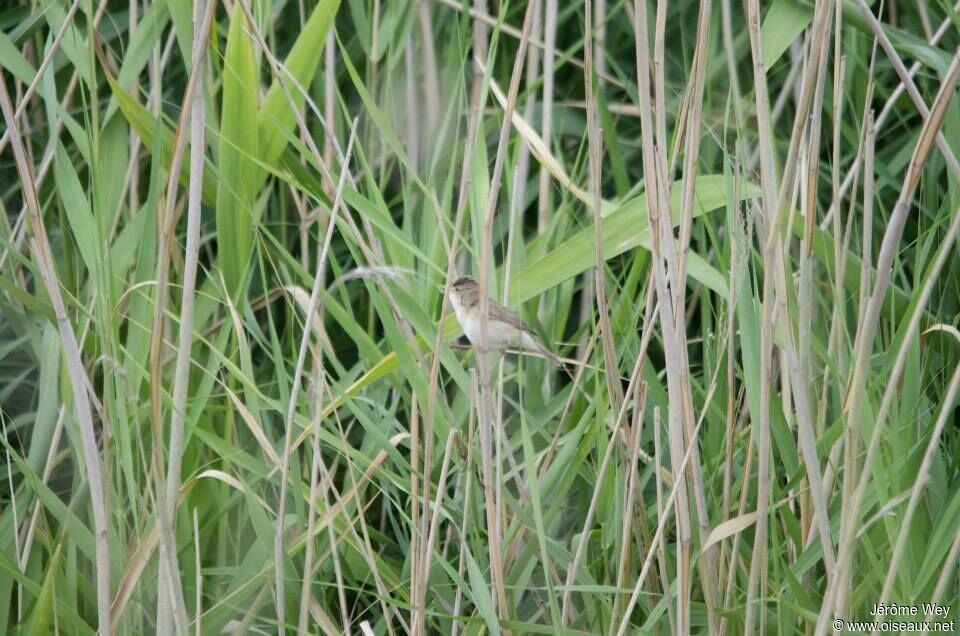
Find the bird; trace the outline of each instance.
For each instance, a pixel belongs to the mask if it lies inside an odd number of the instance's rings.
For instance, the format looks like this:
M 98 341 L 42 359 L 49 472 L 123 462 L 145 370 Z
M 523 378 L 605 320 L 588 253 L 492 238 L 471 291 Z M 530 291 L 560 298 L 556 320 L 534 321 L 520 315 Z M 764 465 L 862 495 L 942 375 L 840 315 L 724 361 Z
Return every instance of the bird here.
M 503 351 L 510 348 L 531 351 L 542 355 L 558 366 L 563 366 L 562 360 L 539 342 L 532 329 L 522 321 L 516 313 L 490 298 L 488 308 L 486 345 L 490 350 Z M 462 276 L 452 284 L 449 294 L 449 298 L 457 319 L 469 341 L 475 346 L 479 346 L 481 338 L 481 300 L 479 283 L 471 276 Z

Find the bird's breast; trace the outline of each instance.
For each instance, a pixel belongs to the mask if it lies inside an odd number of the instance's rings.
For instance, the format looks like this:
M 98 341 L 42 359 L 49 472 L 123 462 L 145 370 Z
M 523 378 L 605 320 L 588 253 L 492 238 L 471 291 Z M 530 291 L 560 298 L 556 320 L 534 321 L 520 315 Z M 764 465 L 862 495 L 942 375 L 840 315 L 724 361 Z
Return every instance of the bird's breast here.
M 487 326 L 487 344 L 490 349 L 498 349 L 515 348 L 520 347 L 522 332 L 515 327 L 499 320 L 488 319 Z M 471 338 L 471 342 L 478 344 L 480 341 L 480 325 L 478 320 L 475 326 L 475 336 Z

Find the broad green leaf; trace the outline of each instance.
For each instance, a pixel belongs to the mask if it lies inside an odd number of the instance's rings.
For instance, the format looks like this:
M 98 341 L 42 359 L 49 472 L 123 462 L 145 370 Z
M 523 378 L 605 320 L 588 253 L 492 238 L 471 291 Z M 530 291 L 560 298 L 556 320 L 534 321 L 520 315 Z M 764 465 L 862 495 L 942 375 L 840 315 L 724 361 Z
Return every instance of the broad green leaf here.
M 191 0 L 166 0 L 166 4 L 173 24 L 173 28 L 184 64 L 188 67 L 192 63 L 191 54 L 193 31 L 194 26 L 193 21 L 192 8 L 193 4 Z
M 22 82 L 28 84 L 33 81 L 36 74 L 35 69 L 6 34 L 0 31 L 0 67 L 4 68 Z
M 92 69 L 89 57 L 89 48 L 85 38 L 81 36 L 81 32 L 78 28 L 77 15 L 67 27 L 66 33 L 60 44 L 60 49 L 70 61 L 72 67 L 89 86 L 95 85 L 90 74 Z M 45 2 L 42 14 L 54 33 L 58 33 L 65 23 L 67 14 L 65 3 L 55 2 Z
M 0 550 L 0 590 L 15 582 L 32 598 L 39 599 L 44 593 L 44 588 L 23 573 L 11 556 L 6 550 Z M 76 612 L 76 608 L 68 603 L 64 602 L 54 595 L 53 601 L 56 605 L 56 616 L 59 621 L 60 633 L 93 635 L 94 631 Z M 52 631 L 46 631 L 47 634 L 56 633 Z M 15 631 L 14 633 L 29 633 Z
M 790 45 L 810 24 L 813 18 L 814 6 L 812 0 L 777 0 L 764 18 L 761 30 L 764 66 L 768 70 Z M 910 59 L 916 59 L 943 74 L 949 65 L 951 57 L 945 50 L 932 46 L 924 39 L 901 29 L 882 23 L 882 29 L 900 55 Z M 847 0 L 843 3 L 843 24 L 853 26 L 871 38 L 874 33 L 866 20 L 858 3 Z
M 304 102 L 303 92 L 307 89 L 320 63 L 327 33 L 339 6 L 340 0 L 320 0 L 299 35 L 284 63 L 284 68 L 300 86 L 293 86 L 290 77 L 284 77 L 283 82 L 287 84 L 296 109 L 301 109 Z M 276 78 L 268 91 L 256 120 L 260 140 L 261 156 L 265 163 L 272 164 L 280 157 L 287 143 L 285 133 L 292 129 L 295 118 L 280 80 Z
M 223 96 L 219 152 L 219 174 L 216 211 L 217 241 L 219 264 L 230 294 L 235 295 L 240 291 L 249 266 L 256 220 L 254 211 L 257 186 L 256 182 L 261 173 L 255 161 L 258 150 L 258 140 L 252 129 L 257 114 L 257 74 L 244 11 L 234 11 L 227 40 L 223 80 Z
M 472 600 L 483 619 L 490 634 L 497 635 L 501 634 L 499 621 L 493 605 L 491 590 L 479 564 L 475 560 L 470 550 L 464 545 L 467 567 L 470 595 Z
M 83 261 L 89 272 L 94 273 L 99 271 L 96 246 L 98 241 L 96 225 L 87 195 L 80 182 L 71 159 L 62 145 L 58 143 L 55 156 L 54 169 L 58 190 L 70 227 Z
M 170 17 L 165 2 L 155 2 L 147 5 L 146 11 L 123 54 L 122 65 L 117 77 L 117 81 L 124 89 L 129 90 L 133 88 L 134 84 L 149 60 L 156 43 L 161 37 Z
M 23 289 L 18 281 L 12 281 L 4 276 L 0 276 L 0 289 L 8 294 L 28 312 L 44 318 L 52 323 L 55 323 L 56 317 L 52 307 L 49 303 L 45 292 L 38 297 L 31 294 Z
M 33 610 L 31 625 L 29 632 L 30 636 L 45 636 L 53 632 L 52 626 L 54 617 L 55 584 L 57 576 L 61 554 L 62 544 L 57 544 L 50 561 L 46 566 L 44 581 L 38 598 Z
M 151 114 L 146 108 L 131 97 L 117 82 L 103 66 L 100 66 L 123 115 L 147 148 L 152 152 L 165 168 L 169 167 L 174 139 L 174 135 L 170 128 Z M 203 202 L 207 205 L 214 205 L 216 201 L 216 173 L 208 163 L 204 171 L 203 184 Z M 185 186 L 189 183 L 189 165 L 185 161 L 181 167 L 180 183 Z
M 812 20 L 813 12 L 811 8 L 802 4 L 796 0 L 776 0 L 763 19 L 761 30 L 762 51 L 764 68 L 769 71 L 791 44 L 805 30 Z
M 566 280 L 595 266 L 594 229 L 591 225 L 559 245 L 544 257 L 516 274 L 511 281 L 510 296 L 511 304 L 519 304 Z M 647 221 L 646 195 L 639 195 L 602 218 L 603 256 L 610 259 L 636 246 L 649 250 L 651 245 Z M 727 184 L 722 174 L 697 177 L 695 217 L 726 205 L 728 197 Z M 688 267 L 689 276 L 724 297 L 728 291 L 725 277 L 697 254 L 690 252 Z M 671 208 L 679 211 L 682 192 L 682 182 L 676 182 L 672 191 Z M 756 193 L 754 188 L 744 187 L 742 198 L 748 198 Z
M 24 482 L 25 487 L 23 491 L 25 497 L 34 497 L 43 507 L 46 513 L 63 528 L 65 533 L 68 533 L 72 542 L 86 558 L 95 561 L 94 535 L 81 518 L 77 516 L 76 511 L 62 501 L 58 493 L 54 492 L 37 474 L 30 469 L 25 459 L 21 457 L 5 438 L 0 435 L 0 446 L 3 450 L 5 459 L 13 459 L 11 466 L 19 470 Z M 6 508 L 0 515 L 0 520 L 5 521 L 4 516 L 8 514 Z

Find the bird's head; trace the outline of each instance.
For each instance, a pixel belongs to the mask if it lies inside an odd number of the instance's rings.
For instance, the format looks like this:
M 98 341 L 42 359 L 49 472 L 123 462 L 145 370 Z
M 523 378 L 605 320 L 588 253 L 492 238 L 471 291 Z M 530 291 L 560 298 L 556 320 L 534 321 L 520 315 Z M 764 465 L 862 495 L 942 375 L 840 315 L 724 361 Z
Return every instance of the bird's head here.
M 452 284 L 450 292 L 450 299 L 454 307 L 469 307 L 479 303 L 479 284 L 475 279 L 469 276 L 464 276 L 459 278 Z

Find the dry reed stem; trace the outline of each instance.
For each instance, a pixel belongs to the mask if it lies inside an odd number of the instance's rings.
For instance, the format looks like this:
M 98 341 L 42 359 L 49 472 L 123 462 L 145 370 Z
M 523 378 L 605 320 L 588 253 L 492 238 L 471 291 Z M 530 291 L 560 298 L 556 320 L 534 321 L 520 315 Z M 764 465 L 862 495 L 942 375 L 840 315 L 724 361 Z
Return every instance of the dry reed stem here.
M 176 360 L 172 382 L 172 403 L 165 489 L 163 496 L 158 498 L 163 512 L 157 516 L 165 522 L 165 531 L 161 532 L 161 553 L 165 548 L 169 558 L 167 575 L 173 581 L 171 601 L 176 633 L 185 635 L 188 629 L 186 609 L 182 591 L 175 536 L 177 501 L 181 480 L 185 420 L 192 353 L 196 282 L 198 270 L 205 146 L 205 111 L 202 88 L 199 83 L 203 75 L 204 63 L 216 2 L 211 0 L 207 3 L 201 0 L 194 7 L 196 27 L 194 31 L 190 78 L 184 99 L 184 112 L 189 112 L 190 132 L 190 179 L 188 193 L 187 230 L 184 260 L 183 285 Z M 165 589 L 162 577 L 158 589 Z
M 683 319 L 678 316 L 677 308 L 683 306 L 677 301 L 683 291 L 678 287 L 678 268 L 671 217 L 666 149 L 665 115 L 663 109 L 665 86 L 663 75 L 665 17 L 666 9 L 662 2 L 658 3 L 654 53 L 651 61 L 647 36 L 647 19 L 646 6 L 638 1 L 634 4 L 638 86 L 640 97 L 643 169 L 648 196 L 648 222 L 651 232 L 651 252 L 653 277 L 658 298 L 658 312 L 665 358 L 668 395 L 668 445 L 677 496 L 677 617 L 676 629 L 678 633 L 688 633 L 690 625 L 691 514 L 684 471 L 690 468 L 683 460 L 685 430 L 684 419 L 693 415 L 688 405 L 689 393 L 684 387 L 685 341 L 678 328 Z M 692 443 L 686 446 L 688 456 L 697 444 Z M 656 106 L 655 112 L 651 112 L 651 94 Z M 688 440 L 696 440 L 696 433 L 689 433 Z
M 325 287 L 326 275 L 326 265 L 339 211 L 344 207 L 342 196 L 345 179 L 349 172 L 349 163 L 359 121 L 354 118 L 348 139 L 348 143 L 326 228 L 324 242 L 318 245 L 317 262 L 314 277 L 314 283 L 305 313 L 309 326 L 310 318 L 318 314 L 319 322 L 322 326 L 323 307 L 319 302 L 319 292 Z M 309 329 L 305 326 L 298 354 L 297 366 L 292 387 L 286 427 L 280 505 L 283 509 L 287 484 L 286 472 L 288 468 L 293 414 L 296 405 L 296 392 L 299 386 L 308 339 Z M 307 536 L 312 538 L 315 524 L 317 479 L 321 473 L 329 474 L 321 455 L 319 431 L 321 410 L 314 414 L 313 456 L 308 517 Z M 310 591 L 313 550 L 313 541 L 307 541 L 298 625 L 299 633 L 305 633 L 307 629 L 307 617 L 312 599 Z M 328 532 L 341 610 L 341 629 L 348 631 L 350 626 L 340 562 L 337 553 L 335 532 L 328 523 Z M 316 397 L 318 401 L 322 399 L 326 389 L 325 373 L 323 365 L 323 346 L 318 346 L 314 365 L 320 382 Z M 282 515 L 278 515 L 279 530 L 275 547 L 275 565 L 282 574 L 282 554 L 277 554 L 277 548 L 282 549 Z M 324 506 L 329 509 L 329 489 L 325 487 L 323 491 Z
M 624 401 L 623 391 L 613 371 L 618 368 L 616 351 L 613 341 L 606 298 L 606 290 L 605 261 L 603 256 L 602 241 L 601 155 L 602 139 L 594 90 L 593 37 L 591 0 L 585 0 L 585 88 L 587 108 L 588 165 L 590 189 L 594 219 L 595 262 L 593 284 L 598 316 L 599 333 L 605 365 L 610 372 L 605 375 L 612 410 L 619 410 Z M 585 300 L 590 294 L 587 287 L 583 292 Z M 585 311 L 581 318 L 586 318 Z
M 471 161 L 465 159 L 461 166 L 458 200 L 455 216 L 453 237 L 444 241 L 447 252 L 447 266 L 443 295 L 446 299 L 455 278 L 458 245 L 461 240 L 470 188 Z M 423 435 L 433 438 L 433 420 L 438 398 L 438 383 L 441 349 L 443 341 L 443 327 L 448 316 L 448 304 L 443 302 L 436 336 L 433 348 L 433 358 L 430 371 L 428 400 Z M 416 633 L 418 627 L 425 625 L 426 607 L 426 591 L 428 584 L 428 571 L 424 570 L 420 564 L 425 563 L 428 557 L 422 551 L 412 550 L 413 554 L 420 554 L 419 558 L 411 569 L 411 584 L 413 591 L 415 616 L 411 619 Z M 464 157 L 471 157 L 476 143 L 480 120 L 480 103 L 483 79 L 479 74 L 474 74 L 471 89 Z M 423 497 L 428 497 L 431 475 L 429 471 L 423 470 Z M 416 492 L 412 495 L 414 511 L 418 506 L 418 497 Z M 411 449 L 412 454 L 419 450 Z M 422 527 L 415 523 L 414 527 Z
M 498 19 L 487 13 L 485 9 L 471 8 L 454 0 L 432 0 L 438 3 L 449 7 L 467 15 L 475 20 L 477 27 L 475 33 L 479 31 L 481 27 L 485 30 L 489 26 L 499 26 L 501 33 L 518 40 L 522 38 L 522 31 L 506 23 L 500 24 Z M 554 50 L 552 58 L 570 64 L 582 70 L 586 68 L 584 61 L 575 57 L 571 54 L 560 54 Z M 605 74 L 598 74 L 604 81 L 621 89 L 626 87 L 616 76 Z M 529 46 L 537 48 L 546 52 L 548 48 L 552 48 L 545 42 L 530 36 L 527 41 Z M 487 57 L 485 51 L 481 58 Z
M 745 633 L 753 633 L 756 607 L 758 603 L 757 594 L 758 581 L 766 560 L 767 519 L 770 491 L 769 473 L 770 453 L 770 366 L 772 354 L 773 290 L 772 271 L 769 267 L 764 270 L 762 328 L 761 335 L 759 436 L 757 442 L 758 461 L 757 492 L 757 518 L 753 551 L 747 588 Z M 757 0 L 749 0 L 747 4 L 747 19 L 753 68 L 760 164 L 762 207 L 767 225 L 767 237 L 776 224 L 773 220 L 776 214 L 777 199 L 769 100 L 760 39 L 760 14 Z M 764 240 L 764 262 L 770 263 L 770 240 Z M 733 560 L 731 566 L 731 575 L 734 568 Z
M 66 310 L 39 201 L 31 168 L 14 114 L 14 109 L 7 90 L 4 70 L 0 68 L 0 105 L 8 132 L 20 183 L 21 190 L 34 236 L 32 248 L 36 256 L 39 270 L 54 310 L 66 360 L 69 380 L 73 396 L 75 415 L 80 430 L 86 474 L 89 485 L 95 532 L 96 578 L 98 629 L 102 636 L 110 635 L 111 567 L 107 502 L 91 408 L 86 386 L 87 380 L 77 339 Z
M 645 558 L 627 606 L 623 614 L 624 619 L 617 631 L 617 636 L 625 636 L 630 625 L 628 618 L 633 611 L 637 602 L 649 567 L 652 559 L 654 548 L 663 541 L 663 535 L 669 516 L 670 509 L 677 510 L 674 502 L 683 483 L 682 479 L 677 478 L 666 501 L 662 507 L 658 504 L 658 525 L 650 548 Z M 682 474 L 687 469 L 686 465 L 690 458 L 692 448 L 688 446 L 681 460 L 680 466 L 675 470 L 675 474 Z M 659 407 L 654 408 L 654 421 L 655 431 L 659 431 Z M 694 434 L 699 434 L 700 427 L 706 418 L 701 418 L 694 430 Z M 672 633 L 680 633 L 683 629 L 678 621 L 678 626 Z M 657 445 L 654 452 L 659 456 Z M 659 434 L 655 432 L 655 442 Z M 682 548 L 678 544 L 678 551 Z
M 893 263 L 923 168 L 931 153 L 960 75 L 960 54 L 954 58 L 942 83 L 930 114 L 926 118 L 906 173 L 901 191 L 888 224 L 877 260 L 876 279 L 867 307 L 857 332 L 856 353 L 844 406 L 848 427 L 859 428 L 865 395 L 867 369 L 883 304 L 892 273 Z M 835 577 L 828 585 L 823 605 L 828 611 L 821 614 L 816 633 L 823 634 L 828 628 L 831 607 L 841 617 L 847 609 L 838 603 L 849 583 L 851 551 L 853 547 L 854 531 L 870 474 L 870 470 L 878 448 L 885 418 L 896 383 L 892 381 L 885 391 L 855 494 L 849 505 L 845 505 L 842 513 L 837 565 L 842 577 Z M 926 280 L 908 327 L 908 334 L 915 330 L 936 275 L 932 273 Z M 898 377 L 905 363 L 908 338 L 905 338 L 897 356 L 892 377 Z M 945 257 L 944 242 L 938 257 Z
M 825 227 L 830 222 L 839 209 L 841 199 L 848 193 L 859 173 L 860 165 L 856 161 L 845 177 L 840 187 L 839 196 L 834 198 L 821 223 L 821 228 Z M 898 102 L 900 97 L 907 88 L 902 79 L 890 94 L 876 119 L 876 130 L 881 130 Z M 935 32 L 928 39 L 928 44 L 932 47 L 937 46 L 944 35 L 951 31 L 953 24 L 951 17 L 947 16 L 941 23 Z M 918 60 L 910 68 L 907 73 L 908 77 L 913 78 L 924 65 Z M 956 2 L 953 7 L 953 12 L 960 12 L 960 2 Z M 868 81 L 873 82 L 873 73 L 869 72 Z M 919 4 L 923 4 L 922 0 Z
M 497 614 L 504 621 L 509 615 L 507 604 L 501 549 L 501 534 L 499 512 L 501 505 L 500 480 L 493 484 L 492 453 L 490 434 L 495 421 L 493 397 L 491 390 L 491 373 L 487 344 L 487 324 L 489 308 L 489 275 L 492 257 L 492 224 L 498 200 L 512 117 L 515 110 L 524 61 L 533 21 L 534 5 L 528 4 L 525 14 L 521 39 L 512 72 L 504 118 L 500 132 L 485 214 L 481 242 L 479 285 L 481 303 L 480 338 L 476 348 L 480 380 L 482 415 L 480 420 L 481 444 L 483 448 L 485 491 L 487 502 L 487 525 L 490 557 L 497 600 Z M 496 493 L 492 488 L 495 484 Z
M 541 103 L 541 125 L 540 136 L 544 141 L 549 149 L 552 139 L 553 129 L 553 113 L 555 70 L 555 52 L 556 44 L 558 0 L 545 0 L 544 31 L 543 87 Z M 549 175 L 545 170 L 541 169 L 539 176 L 537 227 L 538 233 L 542 234 L 547 230 L 551 211 L 551 195 Z M 545 315 L 546 309 L 542 299 L 538 314 L 542 320 Z
M 927 108 L 909 72 L 903 63 L 881 25 L 864 0 L 856 0 L 862 12 L 870 27 L 905 88 L 907 93 L 921 115 L 925 120 L 930 116 L 931 110 Z M 935 142 L 954 177 L 960 179 L 960 164 L 942 133 L 938 128 L 935 132 Z

